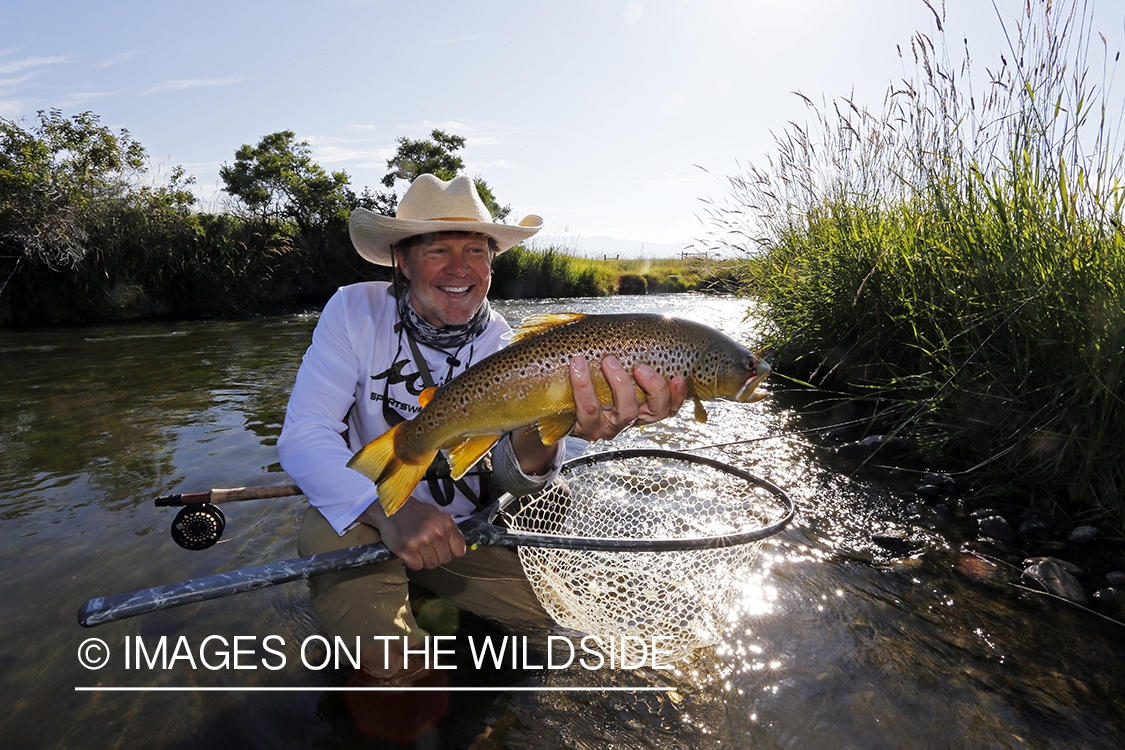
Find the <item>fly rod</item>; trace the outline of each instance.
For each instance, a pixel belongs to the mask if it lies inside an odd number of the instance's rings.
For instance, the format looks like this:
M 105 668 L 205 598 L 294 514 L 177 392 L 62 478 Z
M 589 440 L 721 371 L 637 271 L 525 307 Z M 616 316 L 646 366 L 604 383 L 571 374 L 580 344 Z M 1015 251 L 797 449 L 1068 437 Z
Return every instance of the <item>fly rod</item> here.
M 660 518 L 665 532 L 634 536 L 624 533 L 601 537 L 569 532 L 557 526 L 557 519 L 571 512 L 588 515 L 586 507 L 579 511 L 573 506 L 578 496 L 566 487 L 520 498 L 507 494 L 459 524 L 467 546 L 537 547 L 589 551 L 672 552 L 729 547 L 759 541 L 780 531 L 792 519 L 796 509 L 790 497 L 776 485 L 737 468 L 712 459 L 671 451 L 643 449 L 614 451 L 580 457 L 564 463 L 563 472 L 576 472 L 615 461 L 642 460 L 658 466 L 671 462 L 680 467 L 681 486 L 689 495 L 680 503 L 662 510 L 649 501 L 640 504 L 638 513 Z M 79 625 L 90 627 L 150 612 L 237 594 L 327 573 L 350 569 L 393 559 L 394 555 L 384 543 L 370 543 L 147 589 L 87 600 L 78 611 Z M 700 512 L 692 494 L 703 482 L 704 471 L 710 471 L 728 494 L 741 486 L 747 497 L 734 505 L 738 510 L 721 528 L 695 524 Z M 511 523 L 521 515 L 531 514 L 533 508 L 551 522 L 541 521 L 524 530 Z M 590 493 L 588 502 L 597 507 L 604 502 L 596 493 Z M 642 491 L 658 484 L 634 486 L 630 489 Z

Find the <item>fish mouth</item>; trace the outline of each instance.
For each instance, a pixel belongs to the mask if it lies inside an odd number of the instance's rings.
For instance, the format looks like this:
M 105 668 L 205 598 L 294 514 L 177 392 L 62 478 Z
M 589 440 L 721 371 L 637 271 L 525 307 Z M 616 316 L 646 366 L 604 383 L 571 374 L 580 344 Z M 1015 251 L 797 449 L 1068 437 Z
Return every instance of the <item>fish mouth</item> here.
M 769 365 L 764 361 L 754 356 L 750 361 L 750 365 L 753 367 L 752 374 L 735 395 L 735 400 L 739 402 L 746 403 L 760 400 L 765 397 L 765 394 L 755 390 L 769 375 L 772 371 Z

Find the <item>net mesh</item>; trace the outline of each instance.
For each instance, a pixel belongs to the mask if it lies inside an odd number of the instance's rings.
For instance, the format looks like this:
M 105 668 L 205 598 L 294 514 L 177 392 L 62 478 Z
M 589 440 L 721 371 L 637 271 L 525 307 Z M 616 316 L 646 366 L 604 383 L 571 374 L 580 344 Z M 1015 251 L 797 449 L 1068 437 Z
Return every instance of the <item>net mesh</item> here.
M 594 636 L 593 645 L 635 662 L 673 663 L 696 649 L 717 642 L 725 629 L 731 602 L 745 581 L 762 542 L 752 542 L 722 548 L 667 551 L 591 551 L 522 546 L 517 548 L 526 574 L 542 605 L 560 625 Z M 757 530 L 785 515 L 775 494 L 733 472 L 686 455 L 681 458 L 645 456 L 616 457 L 565 467 L 560 479 L 542 493 L 521 499 L 515 508 L 508 508 L 504 518 L 513 532 L 620 539 L 692 539 L 725 536 Z

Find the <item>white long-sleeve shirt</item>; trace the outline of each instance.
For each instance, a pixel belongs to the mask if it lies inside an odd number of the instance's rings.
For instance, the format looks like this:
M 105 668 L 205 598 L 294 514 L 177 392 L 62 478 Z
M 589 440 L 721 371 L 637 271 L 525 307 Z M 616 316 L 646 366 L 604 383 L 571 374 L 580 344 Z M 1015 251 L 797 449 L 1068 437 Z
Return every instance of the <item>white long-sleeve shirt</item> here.
M 324 308 L 298 372 L 278 444 L 281 465 L 341 536 L 353 525 L 360 514 L 378 498 L 373 481 L 345 466 L 354 453 L 391 427 L 384 414 L 384 400 L 404 418 L 410 419 L 419 411 L 418 396 L 425 387 L 405 332 L 395 330 L 399 321 L 395 299 L 388 282 L 367 282 L 340 288 Z M 495 311 L 485 331 L 455 354 L 455 363 L 450 362 L 449 353 L 417 344 L 437 385 L 441 385 L 471 365 L 506 345 L 510 326 Z M 540 478 L 521 474 L 507 436 L 493 449 L 493 465 L 499 489 L 521 493 L 535 490 L 554 478 L 562 461 L 563 443 L 558 445 L 551 472 Z M 427 480 L 421 482 L 411 496 L 438 506 L 459 521 L 476 510 L 473 501 L 458 491 L 450 504 L 443 506 L 432 496 Z M 479 479 L 465 476 L 474 493 L 479 493 Z

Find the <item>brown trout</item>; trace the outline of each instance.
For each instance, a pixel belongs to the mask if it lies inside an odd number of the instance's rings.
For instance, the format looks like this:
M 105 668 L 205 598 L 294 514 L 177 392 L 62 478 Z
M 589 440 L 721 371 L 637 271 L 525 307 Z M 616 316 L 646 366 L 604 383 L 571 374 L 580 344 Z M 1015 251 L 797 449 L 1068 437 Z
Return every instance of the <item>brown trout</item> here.
M 643 362 L 668 381 L 677 375 L 685 376 L 688 396 L 695 402 L 695 419 L 704 423 L 708 417 L 701 401 L 720 398 L 749 402 L 765 397 L 754 390 L 770 373 L 769 365 L 722 333 L 703 324 L 652 314 L 591 315 L 562 314 L 527 317 L 507 347 L 489 356 L 440 387 L 425 390 L 419 399 L 423 409 L 415 418 L 399 424 L 357 452 L 347 465 L 376 482 L 382 507 L 391 515 L 406 501 L 438 453 L 446 448 L 453 479 L 461 478 L 505 433 L 535 424 L 545 446 L 565 438 L 577 420 L 568 364 L 574 355 L 583 355 L 590 364 L 594 387 L 604 408 L 612 408 L 612 392 L 598 364 L 605 356 L 616 356 L 628 372 Z M 634 383 L 638 401 L 643 404 L 646 394 Z

